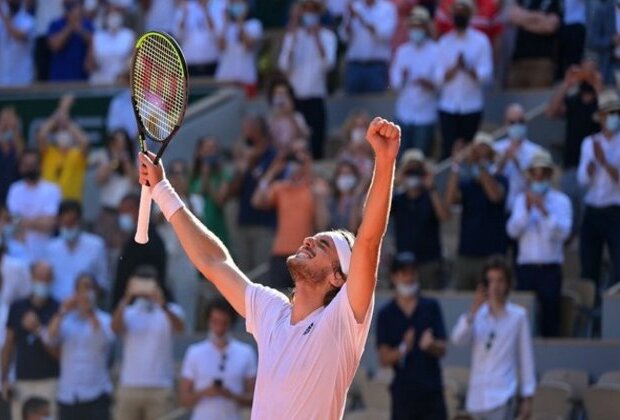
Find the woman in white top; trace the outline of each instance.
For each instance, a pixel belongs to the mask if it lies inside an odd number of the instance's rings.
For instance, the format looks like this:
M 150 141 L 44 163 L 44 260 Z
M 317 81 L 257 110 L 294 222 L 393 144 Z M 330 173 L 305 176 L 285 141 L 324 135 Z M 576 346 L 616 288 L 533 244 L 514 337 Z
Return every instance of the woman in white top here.
M 135 40 L 135 35 L 132 30 L 124 26 L 124 16 L 119 10 L 114 7 L 110 7 L 105 17 L 103 28 L 95 31 L 89 52 L 87 64 L 91 72 L 89 80 L 91 84 L 115 84 L 120 76 L 127 72 L 130 58 L 134 48 Z
M 219 39 L 219 43 L 221 54 L 215 77 L 218 81 L 234 82 L 243 86 L 248 96 L 253 96 L 256 92 L 257 75 L 256 56 L 257 47 L 263 33 L 262 24 L 257 19 L 249 17 L 249 6 L 246 0 L 231 0 L 227 7 L 227 15 L 222 32 Z
M 310 130 L 303 115 L 295 109 L 295 101 L 292 87 L 285 79 L 275 81 L 269 88 L 268 95 L 268 102 L 271 107 L 271 111 L 268 116 L 268 124 L 273 143 L 279 150 L 287 150 L 291 148 L 293 144 L 301 142 L 307 147 L 307 142 L 310 135 Z

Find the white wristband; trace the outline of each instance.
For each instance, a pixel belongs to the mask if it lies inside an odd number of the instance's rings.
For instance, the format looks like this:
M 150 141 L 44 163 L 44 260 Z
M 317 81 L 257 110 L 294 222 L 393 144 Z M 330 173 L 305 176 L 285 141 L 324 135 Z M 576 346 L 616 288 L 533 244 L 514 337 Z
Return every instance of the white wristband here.
M 173 188 L 168 180 L 164 179 L 155 186 L 152 191 L 152 197 L 155 202 L 160 208 L 167 221 L 170 221 L 171 217 L 180 209 L 185 207 L 185 205 Z

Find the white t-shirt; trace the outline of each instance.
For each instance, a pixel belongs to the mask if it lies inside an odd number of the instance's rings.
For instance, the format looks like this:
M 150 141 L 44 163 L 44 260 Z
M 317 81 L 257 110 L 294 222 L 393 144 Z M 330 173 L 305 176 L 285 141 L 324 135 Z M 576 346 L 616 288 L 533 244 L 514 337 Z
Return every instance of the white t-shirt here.
M 173 24 L 173 19 L 175 8 L 175 4 L 174 0 L 151 0 L 149 8 L 145 15 L 145 29 L 148 31 L 158 31 L 171 32 Z
M 256 48 L 250 50 L 246 49 L 245 44 L 239 40 L 239 24 L 227 21 L 224 28 L 223 33 L 226 43 L 226 47 L 221 53 L 220 59 L 216 73 L 215 78 L 220 81 L 237 82 L 250 85 L 257 83 Z M 242 24 L 246 35 L 255 40 L 259 40 L 262 36 L 262 24 L 257 19 L 249 19 Z
M 125 28 L 121 28 L 114 33 L 107 30 L 99 30 L 94 33 L 92 42 L 93 48 L 93 53 L 96 66 L 96 70 L 90 75 L 90 82 L 94 84 L 115 84 L 119 76 L 128 70 L 129 60 L 134 49 L 135 37 L 134 33 L 131 29 Z
M 189 347 L 184 359 L 181 372 L 182 377 L 193 382 L 194 390 L 201 390 L 213 385 L 215 379 L 221 379 L 224 387 L 236 394 L 242 394 L 245 390 L 245 380 L 256 377 L 256 356 L 251 346 L 234 339 L 229 342 L 225 350 L 221 351 L 208 339 Z M 222 397 L 205 397 L 199 401 L 193 410 L 192 420 L 215 420 L 219 419 L 236 420 L 241 420 L 241 415 L 238 405 L 229 399 Z
M 105 183 L 99 186 L 99 196 L 100 204 L 104 207 L 112 209 L 117 209 L 123 198 L 133 190 L 134 185 L 130 176 L 121 175 L 114 170 L 109 175 Z M 89 160 L 89 164 L 98 167 L 102 165 L 108 165 L 110 162 L 110 155 L 106 149 L 101 149 L 91 153 Z M 133 119 L 133 110 L 129 114 Z M 131 120 L 135 123 L 135 119 Z
M 0 275 L 2 282 L 0 292 L 0 299 L 4 304 L 8 306 L 17 300 L 28 297 L 31 292 L 31 275 L 27 264 L 23 261 L 5 254 L 0 259 Z
M 258 344 L 259 362 L 251 419 L 256 420 L 300 419 L 311 420 L 338 419 L 343 417 L 347 392 L 359 364 L 367 338 L 374 305 L 374 294 L 363 324 L 357 323 L 348 299 L 346 284 L 329 305 L 316 310 L 295 325 L 291 325 L 292 306 L 285 295 L 273 289 L 255 284 L 247 286 L 245 298 L 246 328 L 254 337 Z
M 225 5 L 223 1 L 217 2 L 209 1 L 206 8 L 197 1 L 188 1 L 181 5 L 176 11 L 174 18 L 174 29 L 173 33 L 180 43 L 187 63 L 191 65 L 198 64 L 214 63 L 218 60 L 219 54 L 219 50 L 217 42 L 217 34 L 221 32 L 225 16 Z M 213 24 L 213 29 L 208 25 L 207 14 Z M 181 25 L 184 20 L 184 25 L 182 29 Z
M 120 381 L 121 386 L 134 387 L 172 388 L 174 376 L 173 341 L 173 327 L 164 310 L 155 304 L 151 312 L 141 305 L 137 298 L 134 303 L 126 308 L 124 314 L 124 322 L 125 328 Z M 183 317 L 182 309 L 177 304 L 169 303 L 168 308 L 179 317 Z

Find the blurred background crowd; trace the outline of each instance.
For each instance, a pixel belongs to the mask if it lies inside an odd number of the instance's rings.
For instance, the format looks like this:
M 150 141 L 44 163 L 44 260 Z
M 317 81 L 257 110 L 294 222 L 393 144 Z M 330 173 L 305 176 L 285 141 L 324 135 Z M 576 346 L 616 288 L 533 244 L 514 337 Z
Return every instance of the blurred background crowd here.
M 601 337 L 602 298 L 620 281 L 620 100 L 615 88 L 620 53 L 620 7 L 612 0 L 85 0 L 0 0 L 0 98 L 59 84 L 117 88 L 107 108 L 98 110 L 105 123 L 105 139 L 96 139 L 75 115 L 80 102 L 70 91 L 54 96 L 55 109 L 33 128 L 24 126 L 19 108 L 6 101 L 0 111 L 0 327 L 2 393 L 0 419 L 154 419 L 183 417 L 184 407 L 197 419 L 236 419 L 251 402 L 257 355 L 235 314 L 191 265 L 170 227 L 155 207 L 146 246 L 132 241 L 140 203 L 136 172 L 137 130 L 129 92 L 129 66 L 136 37 L 146 30 L 166 31 L 176 38 L 185 54 L 191 79 L 240 90 L 245 104 L 262 104 L 253 111 L 233 116 L 240 135 L 221 139 L 207 126 L 181 158 L 165 159 L 167 174 L 176 190 L 196 216 L 230 248 L 240 268 L 253 280 L 284 290 L 293 286 L 285 261 L 307 236 L 324 229 L 358 229 L 372 172 L 373 154 L 364 137 L 372 112 L 357 105 L 355 98 L 385 98 L 403 131 L 388 236 L 383 246 L 375 327 L 368 346 L 370 353 L 349 397 L 350 418 L 439 419 L 471 414 L 484 419 L 532 418 L 607 418 L 603 412 L 620 393 L 620 375 L 606 377 L 611 388 L 598 384 L 585 391 L 594 375 L 586 372 L 576 386 L 565 371 L 545 376 L 536 363 L 532 337 L 579 337 L 592 341 Z M 485 115 L 485 103 L 493 92 L 547 91 L 542 113 L 565 124 L 564 137 L 559 145 L 529 134 L 531 111 L 518 101 L 502 104 L 503 121 L 493 125 Z M 440 365 L 448 346 L 471 346 L 472 375 Z M 444 324 L 447 296 L 462 296 L 465 314 Z M 347 115 L 332 129 L 329 100 L 346 99 Z M 507 298 L 514 289 L 515 300 L 525 299 L 527 311 Z M 86 218 L 85 207 L 98 209 Z

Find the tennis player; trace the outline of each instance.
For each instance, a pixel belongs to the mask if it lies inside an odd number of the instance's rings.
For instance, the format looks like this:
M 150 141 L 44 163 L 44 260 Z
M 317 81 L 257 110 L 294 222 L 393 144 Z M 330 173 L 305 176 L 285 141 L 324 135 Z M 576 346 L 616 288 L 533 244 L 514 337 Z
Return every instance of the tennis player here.
M 367 337 L 372 316 L 381 242 L 386 230 L 392 193 L 395 163 L 400 143 L 400 127 L 381 118 L 374 118 L 365 135 L 375 153 L 374 172 L 357 238 L 345 231 L 322 232 L 305 239 L 296 254 L 289 256 L 287 263 L 295 284 L 294 297 L 290 299 L 280 292 L 251 282 L 237 267 L 222 242 L 211 232 L 186 208 L 165 177 L 162 164 L 153 165 L 154 154 L 141 155 L 140 183 L 152 185 L 152 196 L 175 231 L 184 249 L 194 264 L 216 287 L 246 321 L 246 327 L 258 343 L 258 369 L 251 418 L 255 420 L 324 420 L 339 419 L 343 416 L 347 391 L 358 367 Z

